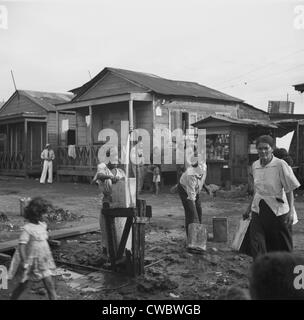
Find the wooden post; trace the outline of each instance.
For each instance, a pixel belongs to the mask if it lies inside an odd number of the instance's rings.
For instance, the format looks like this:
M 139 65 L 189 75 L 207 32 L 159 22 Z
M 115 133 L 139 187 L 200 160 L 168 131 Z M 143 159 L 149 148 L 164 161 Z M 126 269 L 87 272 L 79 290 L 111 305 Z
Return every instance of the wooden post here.
M 56 127 L 57 135 L 57 139 L 56 144 L 57 142 L 57 147 L 59 147 L 60 143 L 60 125 L 59 120 L 60 122 L 59 115 L 59 111 L 56 111 Z M 46 143 L 50 142 L 48 140 L 48 135 L 46 138 Z
M 136 276 L 144 274 L 144 265 L 145 243 L 145 224 L 152 215 L 152 210 L 151 206 L 146 206 L 146 201 L 138 199 L 136 208 L 110 208 L 108 203 L 104 203 L 103 208 L 101 212 L 105 217 L 109 252 L 112 270 L 117 270 L 117 266 L 125 250 L 126 257 L 125 261 L 128 274 L 132 276 Z M 127 219 L 119 245 L 117 242 L 114 220 L 117 217 L 127 217 Z M 132 252 L 126 249 L 125 248 L 128 237 L 131 228 L 132 226 Z
M 131 98 L 129 101 L 129 130 L 130 138 L 134 130 L 134 110 L 133 101 Z M 130 158 L 129 160 L 130 164 L 130 169 L 134 168 L 133 166 L 135 165 L 135 172 L 133 172 L 135 176 L 136 180 L 136 198 L 138 198 L 138 166 L 136 162 L 135 164 L 131 162 L 131 157 Z M 131 155 L 131 151 L 132 143 L 131 138 L 130 141 L 130 149 L 129 154 Z
M 105 218 L 107 234 L 108 236 L 108 246 L 110 259 L 112 270 L 116 271 L 116 263 L 117 251 L 117 247 L 115 223 L 114 217 L 106 216 Z
M 57 182 L 60 182 L 60 177 L 58 171 L 60 164 L 59 154 L 60 154 L 59 150 L 60 146 L 60 133 L 59 116 L 59 111 L 56 111 L 56 130 L 57 134 L 56 141 L 57 146 L 56 147 L 56 152 L 55 156 L 57 161 L 56 160 L 57 165 L 56 172 L 56 178 Z M 46 133 L 46 143 L 48 143 L 48 130 Z
M 90 118 L 89 131 L 89 149 L 90 147 L 89 154 L 89 160 L 90 170 L 92 170 L 93 164 L 92 153 L 93 153 L 92 149 L 93 145 L 93 137 L 92 124 L 93 120 L 92 113 L 92 106 L 89 106 L 89 114 Z
M 129 101 L 129 124 L 130 132 L 133 132 L 134 128 L 134 116 L 133 101 L 131 98 Z
M 144 200 L 137 199 L 137 216 L 135 217 L 135 221 L 133 225 L 132 234 L 132 240 L 133 262 L 133 276 L 136 276 L 144 274 L 144 260 L 145 238 L 145 222 L 144 218 L 146 215 L 146 201 Z
M 5 152 L 9 153 L 9 127 L 7 123 L 6 125 L 6 139 Z
M 299 126 L 299 121 L 297 122 L 296 133 L 296 166 L 299 166 L 299 139 L 300 137 L 299 132 L 300 134 L 299 129 L 300 131 Z
M 28 123 L 26 118 L 24 121 L 24 142 L 25 158 L 25 176 L 28 177 L 28 157 L 29 159 L 28 154 L 28 141 L 27 137 L 28 133 Z

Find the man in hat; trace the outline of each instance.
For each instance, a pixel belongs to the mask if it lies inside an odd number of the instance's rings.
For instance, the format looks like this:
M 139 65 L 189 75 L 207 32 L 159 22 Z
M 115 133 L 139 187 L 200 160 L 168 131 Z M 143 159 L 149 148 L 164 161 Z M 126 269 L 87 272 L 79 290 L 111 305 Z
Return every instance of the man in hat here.
M 51 146 L 50 144 L 46 144 L 45 148 L 42 152 L 41 155 L 41 159 L 44 160 L 43 165 L 43 169 L 40 180 L 40 183 L 44 184 L 46 180 L 47 172 L 48 174 L 48 178 L 47 182 L 50 183 L 54 182 L 53 181 L 53 160 L 55 159 L 55 155 L 53 149 L 52 151 Z

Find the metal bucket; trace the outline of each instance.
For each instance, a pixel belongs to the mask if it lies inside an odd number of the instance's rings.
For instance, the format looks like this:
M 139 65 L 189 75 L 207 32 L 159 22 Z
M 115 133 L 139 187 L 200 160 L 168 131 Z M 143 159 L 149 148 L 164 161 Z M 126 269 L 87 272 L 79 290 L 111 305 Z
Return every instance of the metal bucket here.
M 227 242 L 228 240 L 228 222 L 227 217 L 214 217 L 213 220 L 213 241 L 218 242 Z

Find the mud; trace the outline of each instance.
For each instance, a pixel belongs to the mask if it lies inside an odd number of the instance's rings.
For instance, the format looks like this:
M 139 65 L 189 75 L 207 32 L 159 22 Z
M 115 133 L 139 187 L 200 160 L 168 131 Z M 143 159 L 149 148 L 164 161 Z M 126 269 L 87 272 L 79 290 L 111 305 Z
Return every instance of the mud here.
M 133 299 L 137 300 L 158 299 L 179 300 L 216 299 L 225 289 L 231 286 L 238 286 L 248 291 L 248 278 L 251 262 L 250 257 L 233 252 L 230 248 L 230 244 L 241 217 L 248 205 L 249 200 L 246 196 L 236 197 L 232 199 L 222 198 L 218 195 L 212 197 L 202 193 L 203 221 L 210 235 L 206 252 L 199 254 L 187 253 L 184 223 L 184 212 L 177 194 L 171 194 L 169 188 L 162 190 L 159 197 L 145 192 L 140 198 L 146 199 L 148 204 L 152 205 L 152 218 L 146 226 L 145 265 L 145 275 L 134 279 L 120 273 L 113 273 L 107 270 L 109 261 L 102 259 L 100 236 L 98 232 L 61 240 L 61 246 L 52 248 L 54 258 L 58 261 L 104 269 L 100 272 L 75 267 L 67 266 L 62 263 L 57 263 L 59 272 L 56 278 L 57 291 L 60 299 L 108 299 L 121 300 Z M 0 187 L 0 199 L 2 206 L 1 210 L 10 220 L 22 226 L 23 220 L 19 215 L 19 197 L 38 195 L 42 196 L 51 201 L 57 207 L 77 215 L 77 219 L 70 221 L 58 221 L 51 228 L 58 228 L 94 222 L 98 221 L 99 214 L 98 191 L 94 186 L 83 184 L 60 183 L 41 187 L 37 181 L 9 179 L 5 184 L 5 193 L 2 183 Z M 296 198 L 296 207 L 300 221 L 294 228 L 294 243 L 296 252 L 303 255 L 304 239 L 303 235 L 304 229 L 302 214 L 304 207 L 303 194 L 299 192 Z M 212 217 L 227 217 L 229 234 L 228 243 L 212 242 Z M 34 282 L 22 299 L 47 299 L 42 285 Z M 0 299 L 7 299 L 15 284 L 11 282 L 7 291 L 0 291 Z M 10 238 L 18 236 L 18 231 L 10 232 L 1 232 L 0 241 L 5 241 L 10 233 Z

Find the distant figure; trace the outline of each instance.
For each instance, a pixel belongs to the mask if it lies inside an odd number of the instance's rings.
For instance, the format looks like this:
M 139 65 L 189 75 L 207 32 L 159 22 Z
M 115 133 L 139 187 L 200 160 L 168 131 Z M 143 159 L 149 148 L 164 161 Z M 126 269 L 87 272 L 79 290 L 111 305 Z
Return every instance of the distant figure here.
M 286 149 L 282 148 L 278 148 L 274 150 L 273 155 L 278 158 L 284 160 L 289 166 L 291 173 L 292 174 L 293 174 L 292 165 L 293 165 L 293 161 L 289 154 L 288 153 Z M 298 221 L 298 219 L 296 211 L 294 205 L 292 209 L 293 213 L 293 225 L 297 223 Z
M 251 267 L 251 272 L 249 280 L 250 284 L 250 295 L 253 300 L 287 300 L 304 299 L 304 288 L 296 288 L 297 281 L 296 276 L 300 277 L 298 282 L 303 285 L 303 273 L 301 279 L 301 272 L 295 272 L 295 266 L 304 266 L 304 258 L 292 253 L 284 252 L 272 252 L 258 257 Z
M 41 159 L 44 160 L 43 164 L 43 168 L 41 176 L 40 181 L 41 184 L 45 184 L 47 174 L 48 174 L 48 178 L 47 182 L 50 183 L 54 182 L 53 181 L 53 160 L 55 159 L 55 155 L 53 149 L 52 151 L 51 146 L 50 144 L 46 144 L 45 148 L 42 152 L 41 155 Z
M 47 212 L 47 203 L 44 199 L 37 197 L 31 200 L 25 208 L 25 217 L 28 222 L 23 226 L 23 230 L 19 239 L 19 245 L 14 254 L 9 271 L 9 280 L 16 277 L 19 281 L 19 283 L 12 294 L 11 299 L 15 300 L 19 298 L 21 294 L 25 291 L 28 285 L 29 281 L 38 281 L 42 280 L 50 300 L 57 300 L 54 283 L 52 278 L 55 274 L 56 267 L 49 247 L 47 226 L 45 222 L 42 222 L 42 215 Z
M 153 181 L 155 188 L 155 194 L 158 195 L 159 193 L 159 187 L 161 179 L 160 169 L 159 165 L 155 165 L 153 171 Z
M 143 144 L 142 140 L 140 140 L 135 147 L 134 146 L 131 150 L 130 156 L 131 160 L 131 166 L 133 173 L 137 180 L 137 191 L 138 193 L 142 192 L 143 187 L 144 183 L 145 169 L 145 162 Z

